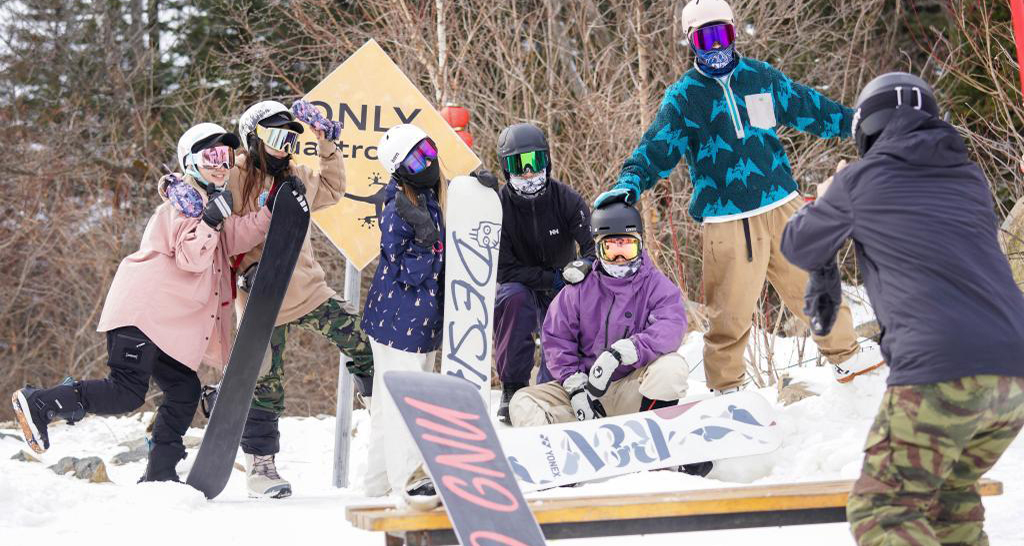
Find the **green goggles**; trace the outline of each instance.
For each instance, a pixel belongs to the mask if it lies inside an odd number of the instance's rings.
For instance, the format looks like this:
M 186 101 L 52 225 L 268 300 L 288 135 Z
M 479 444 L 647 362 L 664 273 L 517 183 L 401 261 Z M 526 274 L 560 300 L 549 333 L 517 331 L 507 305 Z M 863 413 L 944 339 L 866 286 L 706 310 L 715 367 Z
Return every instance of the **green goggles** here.
M 542 150 L 534 151 L 511 155 L 503 158 L 505 170 L 514 175 L 523 175 L 528 168 L 534 173 L 544 172 L 549 163 L 548 153 Z

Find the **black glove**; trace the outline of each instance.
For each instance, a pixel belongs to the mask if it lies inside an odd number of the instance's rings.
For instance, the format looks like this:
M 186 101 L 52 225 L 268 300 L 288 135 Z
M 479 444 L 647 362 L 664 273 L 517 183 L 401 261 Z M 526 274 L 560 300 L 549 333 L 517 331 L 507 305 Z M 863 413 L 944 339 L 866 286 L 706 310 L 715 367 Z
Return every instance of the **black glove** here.
M 418 206 L 413 204 L 403 191 L 398 191 L 396 199 L 396 213 L 415 230 L 415 243 L 421 246 L 431 248 L 440 240 L 440 233 L 424 201 Z
M 810 276 L 805 295 L 805 304 L 804 313 L 810 318 L 810 328 L 813 334 L 819 336 L 828 335 L 835 324 L 842 300 L 841 282 L 839 269 L 834 259 L 821 268 L 810 272 Z
M 231 192 L 226 189 L 215 191 L 210 197 L 202 215 L 202 219 L 207 225 L 216 230 L 220 229 L 224 219 L 232 215 L 232 211 L 233 201 Z
M 277 195 L 282 189 L 287 187 L 292 193 L 303 207 L 307 207 L 304 196 L 306 189 L 304 185 L 300 179 L 294 176 L 288 176 L 281 182 L 274 185 L 268 195 L 265 203 L 268 209 L 272 212 Z
M 484 167 L 479 167 L 471 173 L 471 176 L 475 177 L 481 184 L 493 190 L 497 191 L 499 186 L 499 182 L 495 175 Z
M 561 276 L 565 283 L 572 285 L 582 282 L 592 270 L 592 263 L 584 259 L 579 259 L 569 263 L 561 270 Z

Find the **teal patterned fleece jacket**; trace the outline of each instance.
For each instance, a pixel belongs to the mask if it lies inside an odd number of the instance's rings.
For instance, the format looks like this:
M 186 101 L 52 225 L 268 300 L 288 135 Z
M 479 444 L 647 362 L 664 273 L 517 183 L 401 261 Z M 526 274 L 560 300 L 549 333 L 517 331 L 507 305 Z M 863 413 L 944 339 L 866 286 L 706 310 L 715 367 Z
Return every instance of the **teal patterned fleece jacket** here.
M 666 178 L 685 154 L 694 188 L 689 208 L 690 215 L 698 222 L 714 218 L 751 216 L 784 200 L 797 190 L 788 157 L 775 130 L 781 124 L 825 138 L 850 137 L 853 111 L 792 80 L 770 64 L 742 57 L 735 69 L 721 79 L 711 78 L 694 67 L 667 90 L 658 112 L 639 145 L 624 164 L 615 187 L 629 190 L 635 198 L 662 178 Z

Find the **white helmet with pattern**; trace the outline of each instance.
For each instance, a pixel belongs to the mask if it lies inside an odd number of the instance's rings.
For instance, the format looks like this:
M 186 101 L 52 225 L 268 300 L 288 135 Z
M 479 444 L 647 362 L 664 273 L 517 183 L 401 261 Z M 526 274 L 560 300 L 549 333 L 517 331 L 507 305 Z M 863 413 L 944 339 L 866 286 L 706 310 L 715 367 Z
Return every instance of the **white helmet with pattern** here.
M 687 37 L 695 30 L 709 23 L 716 22 L 726 22 L 731 24 L 735 24 L 733 11 L 728 3 L 724 0 L 691 0 L 683 9 L 681 15 L 682 25 Z
M 240 117 L 238 123 L 239 136 L 245 149 L 249 150 L 249 135 L 255 131 L 257 124 L 276 115 L 281 120 L 271 126 L 277 127 L 285 127 L 300 134 L 304 132 L 302 124 L 295 120 L 294 116 L 284 104 L 271 100 L 267 100 L 251 105 Z M 272 125 L 264 125 L 268 127 Z
M 379 142 L 377 151 L 378 159 L 383 166 L 389 173 L 394 174 L 412 149 L 421 141 L 428 138 L 427 134 L 417 126 L 410 124 L 402 124 L 391 127 L 382 137 Z

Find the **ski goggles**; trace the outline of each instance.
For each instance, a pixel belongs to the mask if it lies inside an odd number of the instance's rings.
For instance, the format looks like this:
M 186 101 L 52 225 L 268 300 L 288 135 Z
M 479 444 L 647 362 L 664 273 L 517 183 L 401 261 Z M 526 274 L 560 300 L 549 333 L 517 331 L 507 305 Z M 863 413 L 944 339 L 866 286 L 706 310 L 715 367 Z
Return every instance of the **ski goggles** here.
M 514 175 L 523 175 L 528 167 L 534 173 L 544 172 L 548 165 L 548 152 L 541 150 L 509 155 L 504 158 L 504 162 L 505 170 Z
M 690 40 L 695 48 L 706 51 L 710 50 L 727 48 L 735 42 L 735 30 L 732 24 L 724 23 L 701 27 L 691 33 Z
M 233 167 L 235 162 L 235 158 L 234 149 L 228 146 L 213 146 L 193 153 L 193 164 L 200 168 L 207 169 L 229 169 Z
M 417 174 L 423 171 L 431 162 L 436 161 L 438 154 L 436 146 L 431 139 L 425 138 L 418 143 L 407 155 L 400 164 L 411 174 Z
M 612 262 L 620 258 L 630 261 L 634 260 L 639 257 L 641 250 L 641 241 L 638 237 L 629 235 L 614 235 L 604 237 L 598 241 L 597 248 L 599 256 L 603 261 Z
M 278 127 L 268 128 L 261 125 L 257 124 L 256 129 L 256 135 L 267 146 L 278 151 L 288 151 L 296 145 L 298 140 L 298 133 L 289 129 Z

